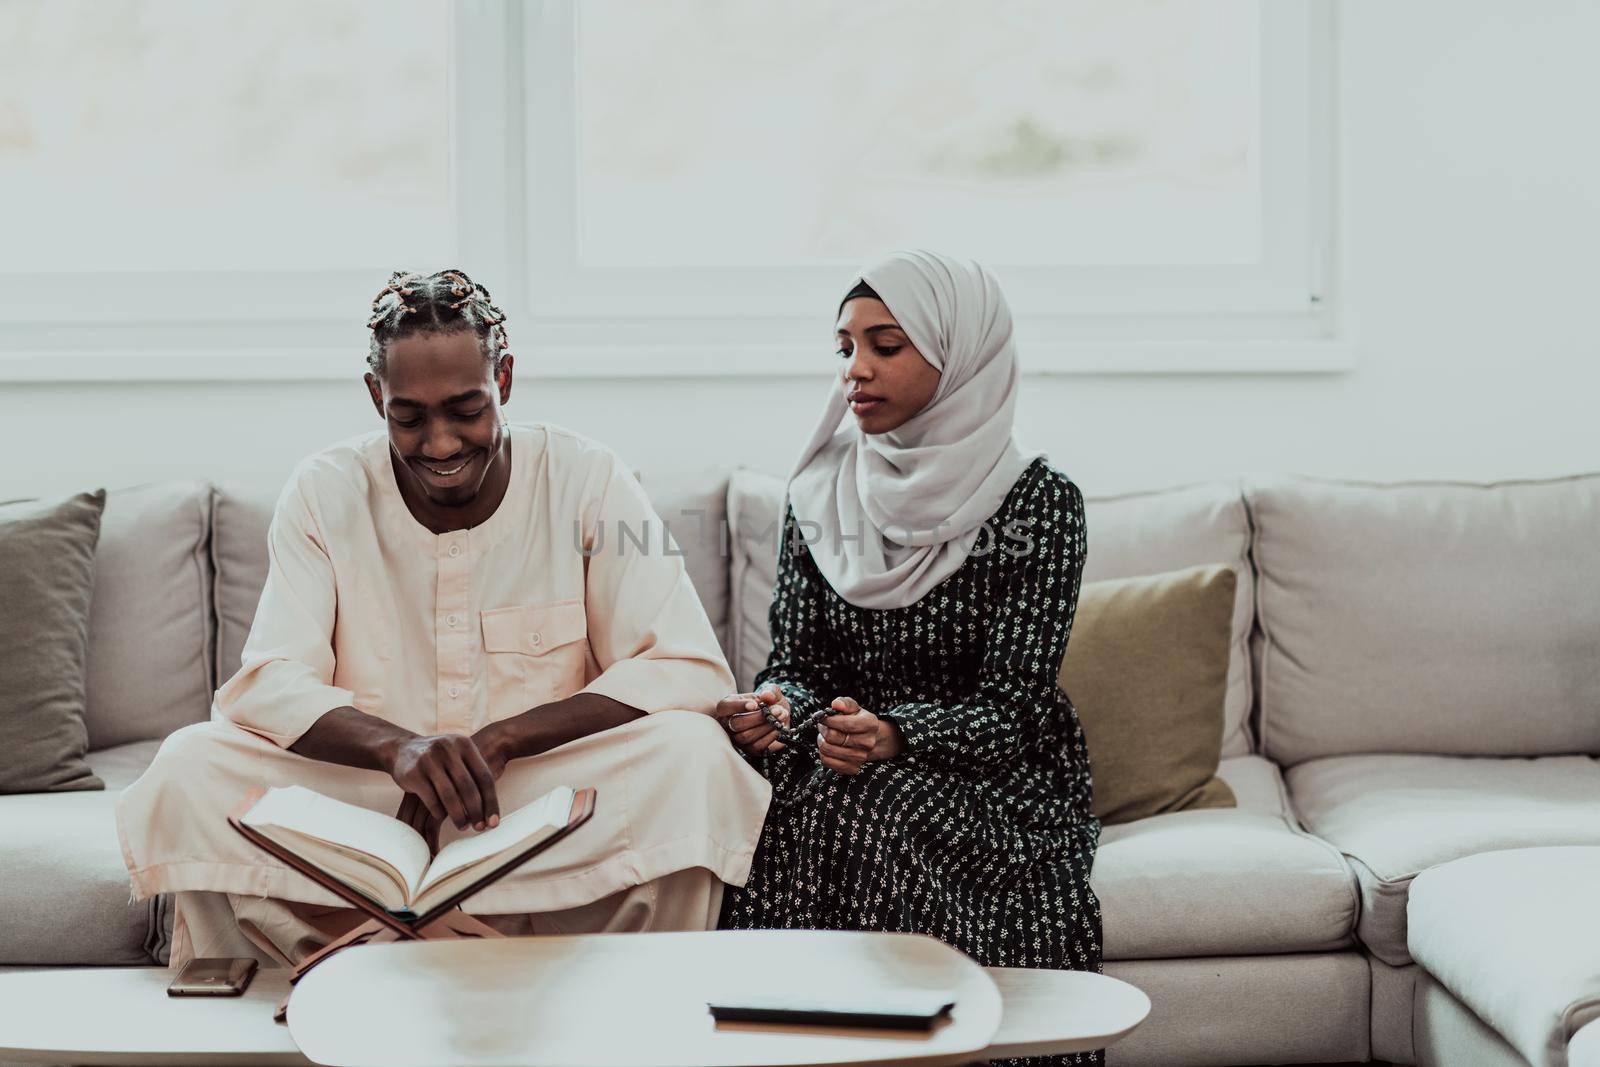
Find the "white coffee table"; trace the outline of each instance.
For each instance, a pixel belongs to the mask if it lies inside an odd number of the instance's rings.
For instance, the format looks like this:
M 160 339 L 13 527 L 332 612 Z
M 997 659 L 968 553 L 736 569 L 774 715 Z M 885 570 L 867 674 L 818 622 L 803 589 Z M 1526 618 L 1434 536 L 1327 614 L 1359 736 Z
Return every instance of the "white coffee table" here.
M 787 931 L 532 938 L 359 946 L 340 953 L 305 976 L 290 1001 L 289 1026 L 272 1023 L 272 1011 L 287 987 L 287 971 L 262 970 L 241 999 L 168 999 L 169 971 L 158 968 L 16 970 L 0 973 L 0 1063 L 103 1064 L 306 1064 L 458 1064 L 580 1067 L 601 1064 L 951 1064 L 996 1057 L 1059 1053 L 1109 1046 L 1139 1025 L 1151 1006 L 1142 991 L 1110 977 L 1074 972 L 982 968 L 935 940 L 909 935 Z M 953 1018 L 931 1036 L 716 1025 L 705 1012 L 705 999 L 728 986 L 728 976 L 743 977 L 751 989 L 798 989 L 813 981 L 897 988 L 953 988 L 959 1000 Z
M 690 1067 L 863 1064 L 957 1064 L 1002 1056 L 1069 1052 L 1104 1047 L 1132 1031 L 1150 1010 L 1147 996 L 1126 983 L 1099 975 L 1048 971 L 987 971 L 936 939 L 919 935 L 817 931 L 743 931 L 739 932 L 603 935 L 363 946 L 338 955 L 304 977 L 290 1002 L 288 1024 L 301 1049 L 313 1061 L 333 1067 L 452 1067 L 609 1067 L 621 1064 Z M 880 989 L 950 989 L 958 1003 L 951 1019 L 930 1033 L 716 1024 L 705 1010 L 708 1001 L 744 993 L 769 994 L 820 988 L 865 995 Z
M 260 970 L 243 996 L 228 998 L 170 998 L 165 991 L 174 974 L 160 967 L 97 968 L 64 967 L 7 970 L 0 974 L 0 1063 L 99 1065 L 151 1064 L 170 1065 L 307 1065 L 286 1026 L 272 1022 L 272 1014 L 289 985 L 289 970 Z

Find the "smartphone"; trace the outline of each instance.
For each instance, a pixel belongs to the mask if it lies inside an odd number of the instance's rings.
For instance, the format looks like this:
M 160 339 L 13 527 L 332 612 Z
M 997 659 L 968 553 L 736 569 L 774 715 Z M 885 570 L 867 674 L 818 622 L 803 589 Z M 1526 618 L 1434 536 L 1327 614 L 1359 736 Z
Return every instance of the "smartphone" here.
M 898 993 L 883 991 L 867 997 L 838 998 L 830 996 L 790 997 L 779 1000 L 746 996 L 709 1003 L 708 1008 L 714 1019 L 720 1022 L 752 1022 L 880 1028 L 919 1031 L 930 1031 L 940 1019 L 946 1017 L 954 1007 L 954 996 L 948 991 L 909 991 Z
M 187 963 L 166 990 L 169 996 L 239 996 L 245 991 L 257 969 L 258 961 L 252 958 L 196 958 Z

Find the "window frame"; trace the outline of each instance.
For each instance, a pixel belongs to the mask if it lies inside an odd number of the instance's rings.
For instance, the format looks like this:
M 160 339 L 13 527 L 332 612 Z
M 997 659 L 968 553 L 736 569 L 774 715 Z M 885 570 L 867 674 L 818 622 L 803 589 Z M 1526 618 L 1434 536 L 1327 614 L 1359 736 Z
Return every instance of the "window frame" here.
M 828 339 L 827 312 L 841 283 L 838 269 L 810 267 L 748 269 L 585 269 L 576 262 L 575 0 L 464 0 L 453 5 L 449 44 L 450 190 L 457 263 L 487 281 L 508 314 L 521 374 L 544 378 L 815 377 Z M 1325 373 L 1353 368 L 1353 351 L 1341 320 L 1335 177 L 1335 11 L 1330 0 L 1269 0 L 1262 5 L 1263 190 L 1269 219 L 1263 240 L 1276 238 L 1266 273 L 1250 268 L 998 268 L 1016 308 L 1024 374 Z M 0 275 L 0 381 L 334 380 L 360 372 L 365 334 L 346 294 L 376 289 L 378 271 L 256 271 Z M 177 286 L 206 314 L 175 318 L 155 301 Z M 1076 306 L 1056 311 L 1049 294 L 1076 293 Z M 262 306 L 294 308 L 288 316 L 263 317 Z M 1153 292 L 1164 294 L 1159 307 L 1139 302 Z

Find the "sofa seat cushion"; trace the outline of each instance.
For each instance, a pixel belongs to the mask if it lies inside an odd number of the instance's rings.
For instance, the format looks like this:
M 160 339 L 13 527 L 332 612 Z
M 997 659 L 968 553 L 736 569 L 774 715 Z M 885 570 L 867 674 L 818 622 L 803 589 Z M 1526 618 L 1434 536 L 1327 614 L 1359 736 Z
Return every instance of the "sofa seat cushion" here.
M 1412 883 L 1408 905 L 1408 945 L 1417 962 L 1515 1048 L 1534 1067 L 1564 1067 L 1569 1040 L 1585 1025 L 1600 1019 L 1600 852 L 1600 847 L 1522 848 L 1481 853 L 1423 871 Z
M 165 935 L 167 901 L 164 896 L 130 905 L 130 883 L 117 835 L 114 814 L 119 793 L 149 765 L 159 747 L 159 741 L 142 741 L 88 754 L 88 763 L 107 785 L 106 791 L 0 795 L 0 901 L 4 901 L 5 919 L 0 924 L 0 965 L 147 965 L 159 957 Z
M 1292 801 L 1305 827 L 1341 850 L 1350 860 L 1361 886 L 1362 911 L 1356 934 L 1378 958 L 1396 967 L 1411 961 L 1406 934 L 1406 898 L 1412 879 L 1425 869 L 1483 851 L 1549 845 L 1600 845 L 1600 761 L 1580 756 L 1505 759 L 1414 755 L 1365 755 L 1316 759 L 1288 770 L 1287 780 Z
M 1338 852 L 1292 824 L 1278 768 L 1258 755 L 1223 759 L 1218 772 L 1237 796 L 1237 808 L 1188 810 L 1158 815 L 1103 829 L 1090 881 L 1102 907 L 1104 958 L 1115 960 L 1325 951 L 1351 944 L 1358 906 L 1357 886 Z

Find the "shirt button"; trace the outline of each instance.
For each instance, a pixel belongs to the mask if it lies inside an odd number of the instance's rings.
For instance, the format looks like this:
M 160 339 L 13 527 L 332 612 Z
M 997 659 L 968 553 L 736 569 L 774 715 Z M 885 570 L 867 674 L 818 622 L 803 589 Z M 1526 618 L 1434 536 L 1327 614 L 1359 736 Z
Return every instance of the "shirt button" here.
M 452 627 L 456 626 L 458 624 L 459 618 L 457 614 L 451 614 L 447 616 L 447 624 Z
M 452 684 L 448 689 L 448 695 L 452 698 L 459 696 L 459 686 Z
M 448 548 L 448 555 L 453 558 L 459 556 L 461 550 L 459 545 L 453 544 Z
M 531 646 L 536 648 L 540 646 L 542 642 L 541 634 L 537 633 L 528 634 L 528 641 Z

